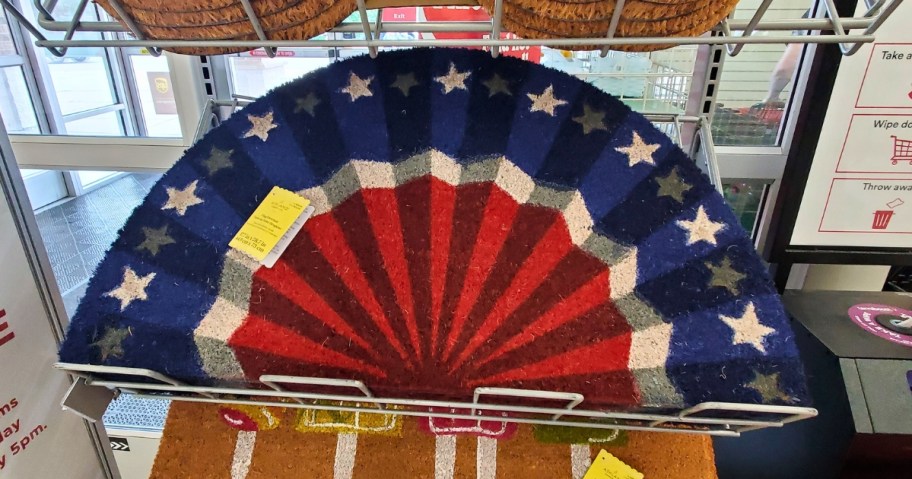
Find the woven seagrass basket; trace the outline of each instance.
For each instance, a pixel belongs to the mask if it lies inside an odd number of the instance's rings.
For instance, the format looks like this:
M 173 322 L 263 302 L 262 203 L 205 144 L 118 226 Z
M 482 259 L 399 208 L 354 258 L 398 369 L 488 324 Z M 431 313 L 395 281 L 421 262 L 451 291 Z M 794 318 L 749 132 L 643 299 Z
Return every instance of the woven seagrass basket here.
M 119 4 L 132 19 L 146 38 L 160 40 L 254 40 L 258 39 L 253 27 L 241 3 L 236 0 L 119 0 Z M 272 0 L 251 2 L 267 38 L 274 40 L 286 40 L 307 39 L 323 33 L 337 25 L 357 8 L 355 0 Z M 167 49 L 178 53 L 200 55 L 231 53 L 247 50 L 246 48 L 188 48 Z M 97 0 L 98 4 L 114 17 L 120 19 L 108 0 Z

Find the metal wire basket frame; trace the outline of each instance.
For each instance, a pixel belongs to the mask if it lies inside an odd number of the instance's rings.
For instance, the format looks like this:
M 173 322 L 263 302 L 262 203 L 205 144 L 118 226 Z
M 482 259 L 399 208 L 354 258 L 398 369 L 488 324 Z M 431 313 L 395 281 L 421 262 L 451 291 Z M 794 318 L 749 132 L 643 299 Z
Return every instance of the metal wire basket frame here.
M 36 38 L 36 45 L 48 49 L 52 55 L 64 56 L 68 47 L 147 47 L 153 55 L 160 54 L 162 48 L 264 48 L 268 56 L 274 56 L 278 47 L 322 47 L 327 48 L 348 47 L 367 48 L 371 56 L 376 56 L 379 47 L 455 46 L 468 47 L 489 47 L 493 56 L 497 56 L 501 47 L 545 46 L 558 48 L 580 45 L 593 45 L 601 47 L 604 56 L 612 45 L 726 45 L 729 54 L 735 56 L 746 44 L 838 43 L 844 55 L 853 55 L 863 44 L 875 41 L 874 33 L 904 0 L 864 0 L 867 11 L 860 17 L 840 17 L 832 0 L 821 0 L 823 17 L 789 20 L 775 20 L 763 19 L 773 0 L 764 0 L 749 20 L 725 19 L 712 30 L 720 35 L 688 37 L 652 37 L 616 38 L 615 34 L 626 0 L 618 0 L 605 36 L 596 38 L 569 38 L 535 39 L 501 38 L 503 0 L 496 0 L 491 21 L 457 22 L 384 23 L 380 14 L 372 25 L 366 11 L 372 7 L 370 0 L 357 0 L 359 22 L 345 22 L 329 31 L 346 33 L 359 32 L 364 34 L 364 39 L 328 39 L 274 40 L 268 38 L 249 0 L 241 0 L 258 40 L 151 40 L 144 38 L 137 25 L 116 0 L 109 1 L 124 23 L 108 21 L 79 21 L 89 0 L 80 0 L 71 19 L 58 19 L 52 14 L 57 0 L 33 0 L 38 16 L 36 25 L 17 9 L 12 0 L 0 0 L 0 5 Z M 436 32 L 489 33 L 489 38 L 473 39 L 380 39 L 380 33 L 407 32 L 432 33 Z M 73 39 L 76 32 L 124 32 L 132 34 L 134 38 L 100 39 Z M 63 39 L 49 41 L 38 27 L 47 31 L 65 32 Z M 807 31 L 805 35 L 785 34 L 791 31 Z

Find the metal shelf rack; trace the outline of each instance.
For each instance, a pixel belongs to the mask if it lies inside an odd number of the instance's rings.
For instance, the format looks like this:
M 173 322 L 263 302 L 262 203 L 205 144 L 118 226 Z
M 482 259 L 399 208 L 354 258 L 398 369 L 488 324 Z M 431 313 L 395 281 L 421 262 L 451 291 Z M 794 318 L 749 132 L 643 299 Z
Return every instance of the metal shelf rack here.
M 377 397 L 363 382 L 356 380 L 276 375 L 261 375 L 257 387 L 192 386 L 148 369 L 64 363 L 58 363 L 54 366 L 79 378 L 79 386 L 108 388 L 145 398 L 168 399 L 196 402 L 351 412 L 390 413 L 400 415 L 483 421 L 500 420 L 506 422 L 592 428 L 687 433 L 734 437 L 748 431 L 776 427 L 817 416 L 817 410 L 805 407 L 714 402 L 705 402 L 689 408 L 636 411 L 587 409 L 584 395 L 577 393 L 490 387 L 475 388 L 472 402 Z M 357 391 L 352 393 L 306 392 L 307 387 L 343 389 Z M 538 406 L 542 402 L 562 404 L 556 407 Z M 80 414 L 89 419 L 98 420 L 90 415 Z M 103 411 L 96 402 L 92 407 Z M 481 399 L 496 398 L 496 402 Z
M 71 47 L 146 47 L 155 56 L 161 49 L 186 47 L 263 48 L 268 56 L 275 56 L 277 48 L 304 47 L 329 48 L 366 48 L 372 56 L 381 48 L 420 47 L 485 47 L 496 57 L 502 48 L 531 46 L 566 47 L 591 44 L 602 48 L 603 55 L 614 45 L 664 44 L 669 45 L 724 45 L 729 55 L 737 55 L 747 44 L 839 44 L 843 55 L 854 55 L 863 44 L 875 41 L 874 34 L 903 0 L 864 0 L 865 12 L 857 17 L 839 17 L 833 0 L 819 0 L 820 18 L 784 20 L 766 18 L 772 0 L 763 0 L 751 19 L 724 19 L 710 34 L 696 37 L 662 37 L 618 38 L 614 35 L 625 1 L 619 0 L 608 31 L 602 37 L 539 39 L 502 38 L 502 0 L 497 0 L 491 21 L 394 23 L 369 21 L 367 10 L 373 7 L 371 0 L 357 0 L 359 21 L 342 23 L 330 33 L 363 33 L 363 39 L 345 39 L 333 34 L 326 39 L 269 40 L 248 0 L 242 1 L 258 40 L 147 40 L 127 15 L 120 15 L 125 24 L 107 21 L 79 21 L 90 0 L 80 0 L 71 19 L 54 16 L 56 0 L 33 0 L 38 17 L 32 22 L 9 0 L 0 0 L 0 5 L 36 38 L 35 44 L 60 57 Z M 731 436 L 758 429 L 776 427 L 816 416 L 817 410 L 808 407 L 709 402 L 686 408 L 633 411 L 590 408 L 582 394 L 576 393 L 498 388 L 476 388 L 471 402 L 378 397 L 361 381 L 341 379 L 267 375 L 261 376 L 258 383 L 242 387 L 192 386 L 151 370 L 103 366 L 59 363 L 56 367 L 79 378 L 82 384 L 96 390 L 108 389 L 132 393 L 140 397 L 169 398 L 175 400 L 343 411 L 392 412 L 396 414 L 474 420 L 498 419 L 513 422 L 616 429 L 649 430 Z M 721 188 L 709 121 L 704 117 L 676 115 L 645 115 L 696 157 L 717 188 Z M 222 119 L 223 114 L 244 105 L 248 100 L 241 98 L 230 101 L 208 101 L 197 130 L 197 140 Z M 384 39 L 381 34 L 405 32 L 428 33 L 483 33 L 486 39 Z M 105 32 L 104 40 L 74 39 L 80 32 Z M 320 387 L 346 388 L 355 392 L 327 394 Z M 62 40 L 49 40 L 41 31 L 64 32 Z M 562 403 L 555 407 L 529 406 L 531 402 Z M 791 35 L 796 30 L 806 34 Z M 108 1 L 118 7 L 117 0 Z
M 500 420 L 510 422 L 616 429 L 649 430 L 737 437 L 745 431 L 775 427 L 816 416 L 817 410 L 805 407 L 714 402 L 705 402 L 689 408 L 639 411 L 587 409 L 584 395 L 579 393 L 492 387 L 475 388 L 472 402 L 378 397 L 360 380 L 271 375 L 261 375 L 257 384 L 243 387 L 199 386 L 186 384 L 158 372 L 146 369 L 65 363 L 59 363 L 54 366 L 81 379 L 81 385 L 131 393 L 140 398 L 168 399 L 199 402 L 355 412 L 389 412 L 394 414 L 480 421 Z M 702 159 L 704 169 L 717 189 L 721 187 L 709 124 L 705 118 L 668 114 L 666 115 L 644 115 L 682 146 L 688 136 L 691 157 Z M 207 100 L 194 136 L 197 141 L 230 114 L 254 100 L 244 96 L 230 100 Z M 358 394 L 301 391 L 302 387 L 348 389 Z M 541 407 L 540 402 L 562 405 L 558 407 Z M 90 407 L 96 411 L 105 410 L 96 403 Z M 95 420 L 100 419 L 90 414 L 81 413 L 84 417 Z M 497 397 L 497 402 L 484 402 L 485 398 Z M 73 403 L 65 397 L 64 404 Z M 93 394 L 94 399 L 105 395 Z
M 348 47 L 366 48 L 373 57 L 380 48 L 407 47 L 489 47 L 493 56 L 498 56 L 500 48 L 533 46 L 568 47 L 579 45 L 601 46 L 603 56 L 611 46 L 657 44 L 672 45 L 725 45 L 730 55 L 737 55 L 746 44 L 838 43 L 844 55 L 853 55 L 863 44 L 875 41 L 874 33 L 904 0 L 864 0 L 866 11 L 859 17 L 843 17 L 838 14 L 833 0 L 820 0 L 822 17 L 790 20 L 766 19 L 771 0 L 764 0 L 751 18 L 746 20 L 725 19 L 712 30 L 714 34 L 692 37 L 653 37 L 619 38 L 614 35 L 626 0 L 618 0 L 608 31 L 604 36 L 595 38 L 563 38 L 541 39 L 502 38 L 502 0 L 496 0 L 493 17 L 490 21 L 458 22 L 423 22 L 393 23 L 368 20 L 367 10 L 373 7 L 371 0 L 357 0 L 359 21 L 343 23 L 329 31 L 336 33 L 363 33 L 365 39 L 322 39 L 276 40 L 268 38 L 248 0 L 241 0 L 258 40 L 152 40 L 144 38 L 138 27 L 115 0 L 108 1 L 120 14 L 124 24 L 108 21 L 79 21 L 89 0 L 80 0 L 71 18 L 54 17 L 56 0 L 33 0 L 38 15 L 37 22 L 32 21 L 16 8 L 12 0 L 0 0 L 0 5 L 36 38 L 36 45 L 48 49 L 53 55 L 63 56 L 69 47 L 147 47 L 152 54 L 159 54 L 163 48 L 198 47 L 265 49 L 268 56 L 274 56 L 278 47 L 294 47 L 343 48 Z M 381 34 L 402 32 L 429 33 L 439 32 L 460 33 L 487 33 L 487 39 L 383 39 Z M 130 34 L 106 39 L 74 39 L 74 35 L 81 32 L 107 32 Z M 49 40 L 41 30 L 65 33 L 61 40 Z M 790 31 L 806 31 L 805 35 L 791 35 Z

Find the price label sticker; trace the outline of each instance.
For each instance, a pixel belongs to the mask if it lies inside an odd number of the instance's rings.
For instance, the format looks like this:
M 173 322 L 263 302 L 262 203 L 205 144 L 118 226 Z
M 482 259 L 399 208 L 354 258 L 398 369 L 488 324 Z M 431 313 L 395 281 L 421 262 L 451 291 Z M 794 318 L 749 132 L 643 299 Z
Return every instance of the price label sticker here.
M 626 464 L 619 459 L 603 449 L 599 453 L 586 473 L 582 479 L 643 479 L 644 475 Z
M 291 228 L 309 205 L 310 201 L 288 190 L 278 187 L 274 187 L 247 220 L 228 245 L 246 254 L 258 261 L 262 262 Z

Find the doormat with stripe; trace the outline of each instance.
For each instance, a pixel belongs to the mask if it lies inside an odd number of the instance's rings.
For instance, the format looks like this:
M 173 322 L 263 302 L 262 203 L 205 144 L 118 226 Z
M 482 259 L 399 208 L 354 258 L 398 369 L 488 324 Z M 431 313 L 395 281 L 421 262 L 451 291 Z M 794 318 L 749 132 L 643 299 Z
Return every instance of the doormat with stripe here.
M 786 313 L 752 242 L 727 204 L 690 158 L 648 120 L 609 95 L 568 74 L 516 59 L 459 49 L 412 49 L 341 61 L 272 91 L 212 130 L 166 173 L 125 225 L 91 281 L 60 351 L 61 362 L 150 369 L 186 383 L 257 386 L 263 374 L 359 380 L 378 397 L 469 401 L 478 386 L 581 393 L 588 409 L 682 408 L 709 401 L 809 406 L 804 375 Z M 228 247 L 240 227 L 274 186 L 309 198 L 315 211 L 272 269 Z
M 711 439 L 707 436 L 684 434 L 546 427 L 488 421 L 468 424 L 458 421 L 371 414 L 317 412 L 293 409 L 229 407 L 175 401 L 170 410 L 151 479 L 199 478 L 264 479 L 376 479 L 417 478 L 440 479 L 577 479 L 581 478 L 598 452 L 604 449 L 650 478 L 675 479 L 704 479 L 717 478 Z

